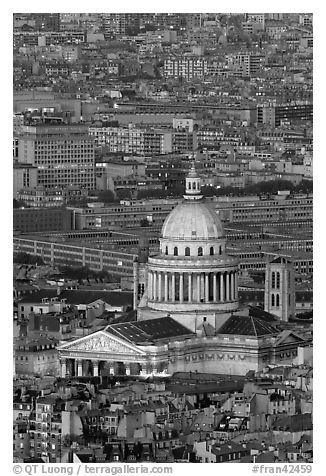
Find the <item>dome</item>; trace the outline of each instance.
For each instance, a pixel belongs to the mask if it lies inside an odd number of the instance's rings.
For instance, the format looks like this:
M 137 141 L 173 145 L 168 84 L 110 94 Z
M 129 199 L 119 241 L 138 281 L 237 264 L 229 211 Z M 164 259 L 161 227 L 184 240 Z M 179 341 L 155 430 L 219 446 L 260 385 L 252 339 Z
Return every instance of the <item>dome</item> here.
M 198 200 L 194 201 L 190 200 L 185 200 L 184 202 L 175 207 L 165 220 L 162 229 L 162 238 L 169 239 L 192 240 L 201 239 L 205 240 L 224 238 L 224 231 L 223 226 L 219 218 L 214 209 L 209 206 L 204 200 Z

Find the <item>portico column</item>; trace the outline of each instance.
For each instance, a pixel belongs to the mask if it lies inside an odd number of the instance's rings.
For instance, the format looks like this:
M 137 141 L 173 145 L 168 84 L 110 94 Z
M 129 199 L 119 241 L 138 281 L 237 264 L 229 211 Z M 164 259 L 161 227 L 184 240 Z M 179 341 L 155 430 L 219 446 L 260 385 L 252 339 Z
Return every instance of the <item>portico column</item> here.
M 114 373 L 114 362 L 109 362 L 109 373 L 110 375 L 114 375 L 115 371 Z
M 172 273 L 172 302 L 175 302 L 175 273 Z
M 213 300 L 215 303 L 217 298 L 216 279 L 216 274 L 214 271 L 213 278 Z
M 224 273 L 221 272 L 220 275 L 220 301 L 224 302 L 224 280 L 223 282 L 224 277 Z
M 158 372 L 158 363 L 154 361 L 153 363 L 152 361 L 152 372 L 153 374 Z
M 235 298 L 237 301 L 238 297 L 238 274 L 239 273 L 235 272 Z
M 98 377 L 99 373 L 99 362 L 97 361 L 93 361 L 93 375 L 94 377 Z
M 197 302 L 200 302 L 200 274 L 197 274 Z
M 179 285 L 179 300 L 181 304 L 183 301 L 183 275 L 181 272 L 180 276 Z
M 79 377 L 83 375 L 82 366 L 82 360 L 77 360 L 77 376 Z
M 190 272 L 188 275 L 188 301 L 191 302 L 192 300 L 192 275 Z
M 130 375 L 131 374 L 130 363 L 128 362 L 126 363 L 125 364 L 125 369 L 126 375 Z
M 168 274 L 166 273 L 164 273 L 164 300 L 167 301 L 168 301 Z
M 229 301 L 230 299 L 229 293 L 230 289 L 229 277 L 229 273 L 226 273 L 226 301 Z
M 66 359 L 61 359 L 61 377 L 64 378 L 66 377 L 67 370 Z
M 148 290 L 149 296 L 148 296 L 151 301 L 152 298 L 152 285 L 153 279 L 152 272 L 149 272 L 148 277 Z
M 161 301 L 162 301 L 162 274 L 160 271 L 158 274 L 158 300 Z
M 205 277 L 204 273 L 201 273 L 200 276 L 201 282 L 200 289 L 201 299 L 205 300 Z
M 234 301 L 234 273 L 232 270 L 231 277 L 231 300 Z
M 157 274 L 154 270 L 153 277 L 153 300 L 156 300 L 157 298 Z
M 208 273 L 205 273 L 205 302 L 209 302 L 209 277 Z

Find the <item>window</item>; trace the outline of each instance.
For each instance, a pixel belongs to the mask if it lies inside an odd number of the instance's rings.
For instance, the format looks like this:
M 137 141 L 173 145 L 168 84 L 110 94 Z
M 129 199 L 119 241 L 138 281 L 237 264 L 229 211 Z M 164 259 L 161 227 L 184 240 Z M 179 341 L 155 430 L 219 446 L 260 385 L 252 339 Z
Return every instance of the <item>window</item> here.
M 272 287 L 274 290 L 275 286 L 275 272 L 272 272 Z
M 214 255 L 214 247 L 211 246 L 210 249 L 210 255 Z
M 165 255 L 168 255 L 168 248 L 166 245 L 165 250 Z
M 200 247 L 198 249 L 198 256 L 203 256 L 203 249 L 204 248 Z
M 280 304 L 280 297 L 278 293 L 276 296 L 276 306 L 278 307 Z
M 178 256 L 178 248 L 176 247 L 174 247 L 174 256 Z
M 185 256 L 190 256 L 190 249 L 191 248 L 187 247 L 185 249 Z
M 276 295 L 272 294 L 271 303 L 272 307 L 276 306 L 275 305 L 275 296 Z
M 276 283 L 276 288 L 279 289 L 280 287 L 280 272 L 277 272 Z

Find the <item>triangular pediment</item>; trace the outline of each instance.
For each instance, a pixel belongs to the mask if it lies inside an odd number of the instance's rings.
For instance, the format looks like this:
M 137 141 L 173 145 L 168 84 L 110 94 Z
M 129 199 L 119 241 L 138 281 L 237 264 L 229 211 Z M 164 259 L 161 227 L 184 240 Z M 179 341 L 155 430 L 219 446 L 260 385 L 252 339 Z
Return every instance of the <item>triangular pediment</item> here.
M 138 347 L 127 342 L 110 334 L 106 331 L 101 330 L 86 336 L 77 339 L 71 342 L 62 344 L 58 346 L 58 350 L 75 351 L 88 352 L 86 351 L 120 354 L 146 355 L 144 351 L 140 350 Z
M 276 346 L 280 345 L 293 344 L 298 344 L 298 345 L 302 344 L 306 342 L 304 338 L 291 331 L 284 331 L 279 337 L 275 343 L 274 345 Z

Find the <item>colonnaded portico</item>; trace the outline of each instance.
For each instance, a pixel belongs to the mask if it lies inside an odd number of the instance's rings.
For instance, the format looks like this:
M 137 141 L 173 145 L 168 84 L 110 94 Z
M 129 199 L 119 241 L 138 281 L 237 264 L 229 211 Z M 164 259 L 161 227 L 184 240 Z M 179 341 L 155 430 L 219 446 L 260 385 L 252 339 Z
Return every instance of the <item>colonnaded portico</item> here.
M 64 343 L 58 346 L 61 368 L 61 376 L 64 378 L 68 376 L 89 376 L 114 375 L 133 375 L 166 373 L 168 365 L 166 358 L 158 358 L 158 350 L 157 346 L 147 344 L 143 346 L 130 343 L 111 334 L 107 328 L 72 341 Z M 164 345 L 160 345 L 160 350 L 166 350 Z
M 183 272 L 178 271 L 174 272 L 168 271 L 151 269 L 148 274 L 148 300 L 155 302 L 178 303 L 198 303 L 207 302 L 222 303 L 238 300 L 238 276 L 237 272 L 233 270 L 229 271 Z

